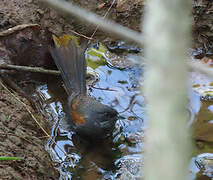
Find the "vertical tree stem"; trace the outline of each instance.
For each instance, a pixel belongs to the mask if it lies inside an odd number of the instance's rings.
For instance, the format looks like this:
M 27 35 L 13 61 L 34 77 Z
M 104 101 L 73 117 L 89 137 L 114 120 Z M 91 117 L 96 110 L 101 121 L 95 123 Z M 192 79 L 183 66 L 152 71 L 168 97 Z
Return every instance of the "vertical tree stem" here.
M 188 176 L 188 170 L 189 156 L 191 148 L 190 133 L 186 126 L 187 118 L 186 119 L 187 96 L 186 65 L 187 53 L 190 43 L 190 20 L 189 16 L 190 12 L 190 5 L 188 0 L 149 0 L 144 23 L 145 32 L 144 37 L 146 37 L 145 42 L 145 50 L 146 58 L 148 62 L 145 80 L 145 92 L 149 106 L 148 107 L 149 124 L 146 136 L 146 146 L 145 179 L 148 180 L 186 180 Z

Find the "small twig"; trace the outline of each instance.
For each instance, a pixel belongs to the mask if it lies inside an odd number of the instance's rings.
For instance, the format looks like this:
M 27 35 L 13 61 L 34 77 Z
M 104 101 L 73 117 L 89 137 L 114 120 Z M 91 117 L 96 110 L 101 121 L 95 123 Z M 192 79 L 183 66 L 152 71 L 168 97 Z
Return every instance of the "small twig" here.
M 1 62 L 3 60 L 0 60 L 0 70 L 1 69 L 15 70 L 20 71 L 28 72 L 41 73 L 46 74 L 59 76 L 60 75 L 60 71 L 54 70 L 50 70 L 38 67 L 21 66 L 8 64 L 3 62 Z M 192 62 L 192 61 L 187 63 L 188 67 L 189 70 L 193 71 L 197 71 L 202 73 L 208 76 L 213 77 L 213 71 L 211 67 L 210 69 L 208 65 L 197 62 Z M 103 90 L 107 90 L 109 89 L 105 89 Z M 96 88 L 95 86 L 94 88 Z M 90 74 L 89 75 L 90 77 Z
M 71 32 L 77 35 L 85 38 L 86 39 L 93 40 L 93 38 L 92 37 L 88 37 L 73 30 L 70 30 Z
M 49 136 L 43 136 L 41 137 L 37 137 L 40 139 L 49 138 Z
M 56 70 L 50 70 L 38 67 L 37 67 L 21 66 L 8 64 L 3 62 L 2 63 L 0 59 L 0 69 L 16 70 L 19 71 L 31 72 L 40 73 L 46 74 L 55 75 L 59 76 L 60 74 L 60 72 Z
M 0 69 L 14 70 L 19 71 L 27 72 L 40 73 L 47 74 L 51 75 L 60 76 L 60 71 L 54 70 L 50 70 L 39 67 L 34 67 L 24 66 L 14 65 L 8 64 L 4 62 L 2 62 L 4 61 L 0 59 Z M 87 77 L 85 78 L 89 78 L 94 76 L 93 74 L 87 73 Z
M 96 87 L 92 85 L 91 87 L 95 89 L 109 91 L 113 91 L 117 92 L 118 91 L 113 89 L 107 88 Z
M 18 31 L 20 31 L 26 28 L 32 27 L 41 28 L 39 24 L 21 24 L 23 25 L 18 25 L 14 27 L 8 29 L 4 31 L 0 32 L 0 37 L 1 37 L 7 36 L 14 33 Z

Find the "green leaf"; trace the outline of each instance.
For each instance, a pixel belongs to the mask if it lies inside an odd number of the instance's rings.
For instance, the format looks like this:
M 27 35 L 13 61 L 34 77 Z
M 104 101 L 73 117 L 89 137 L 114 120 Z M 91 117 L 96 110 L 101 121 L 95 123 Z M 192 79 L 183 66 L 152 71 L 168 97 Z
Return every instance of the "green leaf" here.
M 97 67 L 106 65 L 107 63 L 106 59 L 108 58 L 107 51 L 106 47 L 101 43 L 97 44 L 99 45 L 98 48 L 88 48 L 86 56 L 87 65 L 93 69 L 96 69 Z

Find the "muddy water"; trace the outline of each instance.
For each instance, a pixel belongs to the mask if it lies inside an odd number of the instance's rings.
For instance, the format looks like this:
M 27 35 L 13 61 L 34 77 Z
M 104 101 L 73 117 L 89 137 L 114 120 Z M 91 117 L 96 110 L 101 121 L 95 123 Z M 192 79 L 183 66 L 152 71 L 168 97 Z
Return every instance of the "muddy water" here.
M 190 179 L 197 180 L 205 180 L 212 179 L 213 177 L 213 170 L 211 166 L 205 168 L 208 170 L 208 174 L 201 169 L 196 163 L 197 160 L 199 156 L 207 156 L 208 158 L 208 153 L 213 153 L 213 148 L 212 137 L 213 133 L 212 128 L 213 128 L 213 124 L 211 123 L 213 119 L 213 113 L 211 109 L 212 109 L 213 102 L 209 102 L 203 101 L 200 100 L 200 96 L 195 93 L 191 92 L 190 99 L 190 104 L 189 106 L 191 110 L 192 114 L 191 119 L 193 120 L 192 124 L 193 130 L 193 136 L 195 140 L 195 149 L 193 153 L 193 156 L 191 160 L 189 169 L 190 171 Z
M 144 101 L 144 97 L 139 92 L 140 87 L 143 86 L 143 81 L 140 81 L 140 76 L 143 75 L 143 67 L 133 66 L 121 70 L 107 65 L 102 65 L 94 70 L 97 74 L 98 80 L 94 81 L 89 81 L 87 85 L 88 94 L 97 99 L 103 103 L 113 107 L 118 111 L 120 116 L 117 122 L 111 138 L 106 139 L 101 145 L 92 145 L 76 136 L 74 132 L 70 130 L 69 125 L 64 121 L 65 117 L 64 111 L 66 104 L 67 95 L 63 89 L 61 79 L 52 79 L 51 77 L 47 83 L 38 85 L 35 95 L 40 98 L 40 110 L 48 119 L 50 126 L 50 133 L 52 138 L 47 141 L 46 148 L 60 172 L 60 179 L 84 179 L 88 180 L 99 179 L 126 179 L 121 175 L 123 174 L 130 179 L 137 179 L 141 173 L 139 170 L 143 161 L 141 151 L 143 155 L 143 137 L 146 121 Z M 197 156 L 204 153 L 209 153 L 213 152 L 213 132 L 211 126 L 213 129 L 213 102 L 201 101 L 200 96 L 192 90 L 189 91 L 189 104 L 188 108 L 190 116 L 189 125 L 195 129 L 193 136 L 196 140 L 195 143 L 195 149 L 189 166 L 190 180 L 206 179 L 210 179 L 210 175 L 207 176 L 202 173 L 195 162 Z

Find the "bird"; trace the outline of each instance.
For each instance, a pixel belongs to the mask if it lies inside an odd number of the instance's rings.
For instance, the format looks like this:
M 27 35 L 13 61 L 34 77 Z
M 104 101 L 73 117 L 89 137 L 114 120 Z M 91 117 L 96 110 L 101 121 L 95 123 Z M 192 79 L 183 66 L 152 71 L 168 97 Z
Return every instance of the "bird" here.
M 50 48 L 50 52 L 53 58 L 55 63 L 61 74 L 68 97 L 67 102 L 67 109 L 65 113 L 67 119 L 67 123 L 71 125 L 72 129 L 76 132 L 76 134 L 85 139 L 92 141 L 99 141 L 109 137 L 113 130 L 115 126 L 116 121 L 118 117 L 118 112 L 113 108 L 100 102 L 87 94 L 86 83 L 86 71 L 87 67 L 85 57 L 86 45 L 80 46 L 73 40 L 68 40 L 66 44 L 60 43 L 60 37 L 53 36 L 55 47 Z

